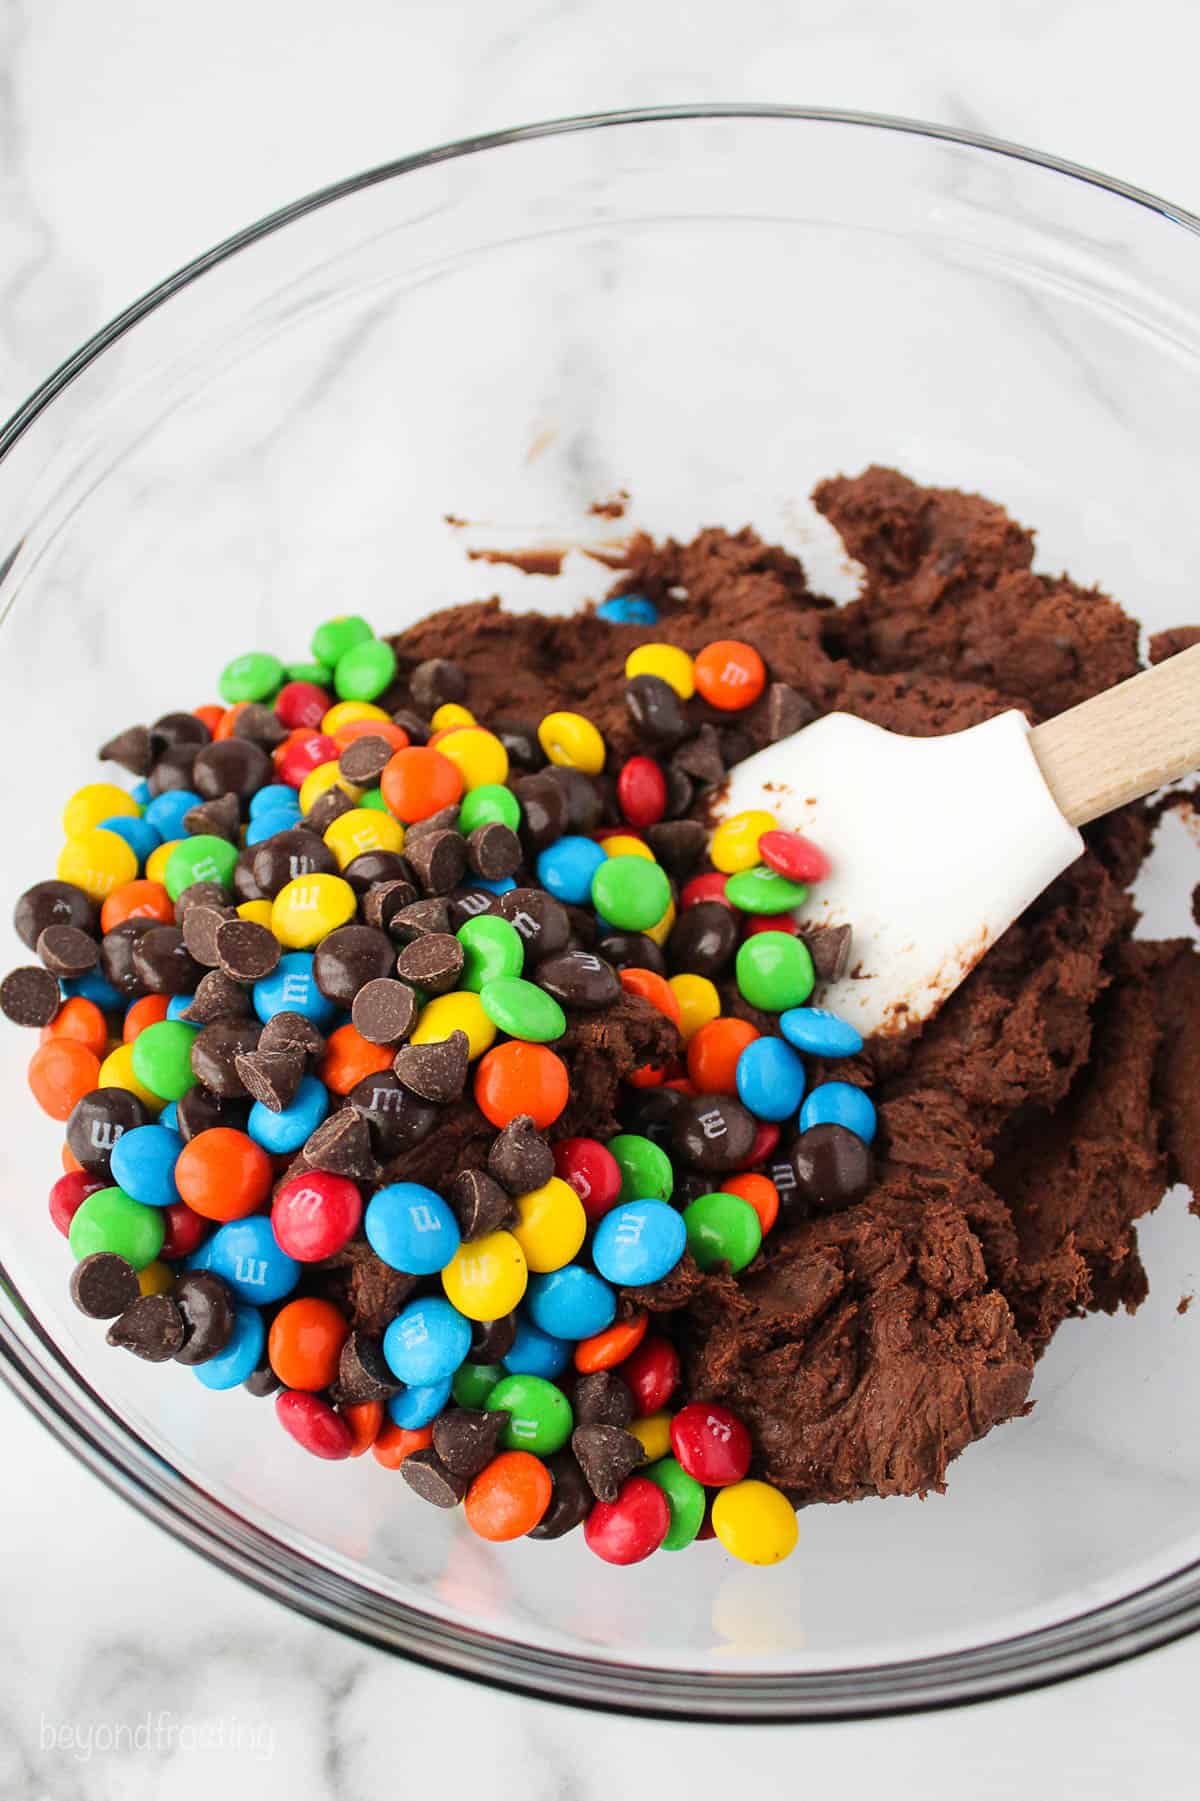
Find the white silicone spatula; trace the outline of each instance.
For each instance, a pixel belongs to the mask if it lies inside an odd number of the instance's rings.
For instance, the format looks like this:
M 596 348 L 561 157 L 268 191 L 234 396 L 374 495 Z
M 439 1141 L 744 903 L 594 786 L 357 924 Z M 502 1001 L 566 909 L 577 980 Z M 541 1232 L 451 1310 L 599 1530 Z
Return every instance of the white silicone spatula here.
M 962 732 L 924 739 L 905 738 L 845 714 L 832 714 L 735 766 L 715 808 L 716 821 L 752 809 L 766 810 L 785 828 L 808 834 L 831 858 L 832 874 L 813 888 L 798 916 L 804 925 L 851 925 L 853 946 L 848 975 L 825 988 L 819 1001 L 867 1034 L 896 1032 L 932 1016 L 1009 925 L 1084 849 L 1077 827 L 1200 767 L 1200 644 L 1031 730 L 1021 713 L 1010 711 Z

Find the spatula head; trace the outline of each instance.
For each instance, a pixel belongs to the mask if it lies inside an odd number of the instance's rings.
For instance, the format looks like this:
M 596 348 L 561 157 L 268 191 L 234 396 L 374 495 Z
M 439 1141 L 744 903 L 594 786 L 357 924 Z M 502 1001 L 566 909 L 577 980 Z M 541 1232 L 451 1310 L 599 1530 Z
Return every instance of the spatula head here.
M 844 714 L 832 714 L 735 766 L 715 809 L 717 821 L 754 808 L 772 813 L 782 827 L 810 835 L 832 860 L 832 874 L 813 888 L 797 915 L 802 924 L 852 926 L 850 971 L 820 995 L 820 1003 L 853 1023 L 863 1035 L 897 1033 L 932 1016 L 1019 913 L 1084 849 L 1080 834 L 1062 818 L 1038 769 L 1023 716 L 1014 710 L 960 733 L 921 739 L 903 737 Z

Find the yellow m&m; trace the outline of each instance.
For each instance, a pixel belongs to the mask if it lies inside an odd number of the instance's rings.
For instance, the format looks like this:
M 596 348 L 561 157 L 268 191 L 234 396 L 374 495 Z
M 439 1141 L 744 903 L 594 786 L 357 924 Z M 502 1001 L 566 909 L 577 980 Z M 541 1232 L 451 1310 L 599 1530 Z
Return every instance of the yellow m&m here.
M 413 1045 L 436 1043 L 448 1039 L 455 1030 L 462 1030 L 467 1037 L 469 1058 L 473 1061 L 484 1054 L 496 1040 L 497 1028 L 485 1012 L 477 993 L 462 991 L 436 997 L 425 1006 L 410 1039 Z
M 726 1550 L 741 1561 L 754 1565 L 770 1565 L 784 1560 L 794 1549 L 799 1536 L 795 1511 L 779 1490 L 762 1481 L 746 1479 L 719 1490 L 712 1507 L 712 1525 L 717 1538 Z
M 164 1099 L 151 1091 L 134 1073 L 133 1059 L 134 1047 L 132 1042 L 117 1045 L 101 1063 L 96 1088 L 120 1088 L 134 1094 L 150 1112 L 157 1116 L 165 1104 Z
M 626 1428 L 642 1445 L 647 1463 L 655 1462 L 671 1453 L 670 1429 L 671 1415 L 667 1410 L 662 1410 L 632 1421 Z
M 637 856 L 650 861 L 656 861 L 653 853 L 645 841 L 630 834 L 614 833 L 602 841 L 601 847 L 609 858 L 620 856 Z
M 241 902 L 235 910 L 241 919 L 270 928 L 272 912 L 272 901 L 264 899 Z
M 334 737 L 341 728 L 352 722 L 367 720 L 390 721 L 390 716 L 384 709 L 373 703 L 364 701 L 346 700 L 335 703 L 322 717 L 320 730 L 325 736 Z
M 685 1043 L 703 1026 L 718 1018 L 721 1013 L 721 1002 L 717 987 L 706 977 L 691 973 L 684 973 L 670 978 L 668 985 L 678 1001 L 680 1010 L 679 1029 Z
M 446 702 L 439 706 L 431 716 L 430 724 L 434 732 L 440 732 L 462 727 L 476 726 L 476 716 L 465 706 L 452 702 Z
M 695 692 L 695 677 L 693 660 L 689 654 L 676 646 L 664 643 L 651 643 L 639 646 L 626 658 L 625 673 L 627 680 L 639 675 L 652 675 L 669 684 L 683 701 L 690 700 Z
M 68 839 L 74 838 L 114 817 L 136 817 L 140 815 L 140 808 L 127 791 L 111 783 L 100 782 L 85 785 L 76 791 L 66 803 L 62 821 L 64 834 Z
M 339 788 L 356 804 L 361 799 L 363 790 L 348 782 L 340 773 L 339 764 L 335 759 L 317 766 L 305 779 L 299 791 L 298 799 L 302 813 L 307 814 L 322 795 L 335 786 Z
M 556 1176 L 540 1187 L 517 1198 L 518 1221 L 511 1231 L 524 1253 L 528 1268 L 535 1273 L 548 1273 L 563 1267 L 572 1260 L 583 1244 L 587 1227 L 586 1214 L 578 1194 L 568 1183 Z
M 538 727 L 538 739 L 544 753 L 551 763 L 560 767 L 574 768 L 591 775 L 599 774 L 604 768 L 606 753 L 605 741 L 596 726 L 580 714 L 565 711 L 545 715 Z
M 516 1308 L 525 1293 L 528 1277 L 528 1267 L 520 1245 L 509 1231 L 497 1230 L 478 1239 L 463 1243 L 441 1273 L 443 1288 L 452 1305 L 467 1318 L 474 1321 L 488 1321 L 502 1318 Z
M 723 874 L 735 874 L 752 868 L 760 863 L 759 840 L 766 832 L 778 829 L 778 823 L 774 816 L 765 810 L 751 810 L 734 815 L 723 822 L 713 834 L 710 846 L 710 858 L 715 868 Z
M 71 837 L 60 852 L 56 868 L 57 879 L 79 886 L 93 900 L 103 900 L 116 888 L 134 880 L 138 872 L 138 858 L 131 846 L 115 833 L 91 826 Z
M 402 851 L 405 838 L 404 827 L 388 814 L 373 808 L 355 808 L 341 815 L 330 824 L 324 835 L 324 842 L 333 852 L 342 870 L 357 857 L 371 851 Z
M 453 729 L 446 737 L 439 737 L 436 749 L 458 768 L 466 792 L 487 785 L 503 785 L 507 779 L 509 768 L 508 754 L 502 741 L 493 733 L 472 725 Z
M 271 913 L 271 930 L 286 949 L 311 949 L 331 932 L 354 918 L 357 908 L 357 901 L 353 887 L 339 876 L 317 873 L 298 877 L 288 882 L 275 897 Z

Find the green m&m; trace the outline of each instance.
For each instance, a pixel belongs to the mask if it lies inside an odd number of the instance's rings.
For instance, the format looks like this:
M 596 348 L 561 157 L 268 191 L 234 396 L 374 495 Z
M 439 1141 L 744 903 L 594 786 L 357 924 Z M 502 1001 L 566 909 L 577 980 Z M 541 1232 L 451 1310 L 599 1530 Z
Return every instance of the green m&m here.
M 227 888 L 231 885 L 238 856 L 238 848 L 227 840 L 211 834 L 200 834 L 179 841 L 168 859 L 163 880 L 169 896 L 174 902 L 186 888 L 197 882 L 215 882 Z
M 667 1499 L 671 1524 L 659 1548 L 670 1551 L 682 1550 L 694 1541 L 703 1523 L 706 1503 L 705 1491 L 702 1485 L 686 1472 L 672 1455 L 658 1460 L 640 1472 L 662 1489 Z
M 303 682 L 327 689 L 332 683 L 333 669 L 321 662 L 300 662 L 288 664 L 285 669 L 287 682 Z
M 736 960 L 737 985 L 744 999 L 758 1009 L 776 1013 L 803 1005 L 812 992 L 815 978 L 814 966 L 809 950 L 801 939 L 785 932 L 763 931 L 748 937 L 739 948 Z
M 395 652 L 387 641 L 371 638 L 348 649 L 337 662 L 334 674 L 335 690 L 341 700 L 373 702 L 394 680 L 397 666 Z
M 515 830 L 519 826 L 522 814 L 520 803 L 510 789 L 500 784 L 486 783 L 474 788 L 464 795 L 460 809 L 458 829 L 465 835 L 485 824 L 501 823 Z
M 316 661 L 333 671 L 342 657 L 357 645 L 372 639 L 374 634 L 369 624 L 360 615 L 340 615 L 324 622 L 316 628 L 310 645 L 311 655 Z
M 644 931 L 658 924 L 666 913 L 671 899 L 669 880 L 664 870 L 657 864 L 639 856 L 617 856 L 608 858 L 596 868 L 591 885 L 591 900 L 601 917 L 622 930 Z
M 725 886 L 725 900 L 734 908 L 757 915 L 778 914 L 791 911 L 807 902 L 809 889 L 806 885 L 789 880 L 763 863 L 753 868 L 729 876 Z
M 133 1041 L 131 1061 L 134 1075 L 150 1092 L 167 1102 L 178 1101 L 194 1084 L 196 1079 L 191 1066 L 191 1049 L 199 1030 L 180 1021 L 162 1021 L 143 1028 Z
M 574 1423 L 572 1407 L 562 1390 L 544 1378 L 526 1374 L 511 1374 L 496 1384 L 488 1394 L 485 1404 L 487 1411 L 504 1410 L 510 1415 L 501 1435 L 501 1445 L 508 1450 L 523 1450 L 545 1457 L 562 1448 L 570 1437 Z
M 518 931 L 507 920 L 491 915 L 479 915 L 464 922 L 456 934 L 464 952 L 464 966 L 459 979 L 459 987 L 478 993 L 487 985 L 501 979 L 520 976 L 524 962 L 524 943 Z
M 463 1408 L 481 1410 L 485 1408 L 488 1398 L 494 1388 L 507 1377 L 508 1373 L 502 1364 L 477 1364 L 469 1362 L 462 1363 L 452 1378 L 451 1389 L 453 1400 Z
M 617 1163 L 621 1173 L 621 1187 L 617 1204 L 624 1205 L 636 1200 L 654 1199 L 669 1200 L 673 1189 L 674 1172 L 672 1163 L 666 1153 L 650 1139 L 637 1134 L 619 1134 L 608 1141 L 607 1148 Z
M 163 1209 L 138 1203 L 117 1185 L 91 1193 L 72 1216 L 68 1236 L 70 1248 L 77 1261 L 98 1252 L 110 1252 L 122 1257 L 136 1269 L 142 1269 L 159 1255 L 165 1237 L 165 1222 Z
M 514 976 L 505 976 L 487 982 L 478 993 L 484 1011 L 496 1026 L 511 1037 L 532 1043 L 547 1043 L 562 1037 L 566 1030 L 566 1017 L 559 1003 L 548 993 L 533 983 Z
M 260 702 L 271 698 L 284 683 L 286 672 L 280 660 L 269 653 L 253 651 L 244 654 L 226 665 L 219 678 L 218 689 L 221 698 L 229 705 L 246 702 Z
M 746 1267 L 758 1252 L 762 1241 L 761 1224 L 753 1208 L 737 1195 L 724 1192 L 711 1192 L 698 1197 L 684 1210 L 683 1217 L 687 1235 L 687 1247 L 699 1267 L 706 1271 L 724 1262 L 735 1273 Z

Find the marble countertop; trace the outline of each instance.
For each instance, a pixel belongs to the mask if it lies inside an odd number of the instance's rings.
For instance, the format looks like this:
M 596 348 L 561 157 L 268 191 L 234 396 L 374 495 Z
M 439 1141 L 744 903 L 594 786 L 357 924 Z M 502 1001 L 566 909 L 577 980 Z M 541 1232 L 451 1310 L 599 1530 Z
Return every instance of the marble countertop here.
M 960 0 L 693 0 L 681 33 L 678 8 L 612 0 L 360 0 L 338 11 L 314 0 L 209 0 L 204 8 L 163 7 L 159 0 L 0 0 L 0 413 L 7 414 L 54 364 L 142 288 L 236 227 L 327 180 L 441 140 L 540 117 L 649 103 L 744 99 L 835 104 L 915 115 L 1032 143 L 1200 207 L 1200 143 L 1193 100 L 1200 13 L 1182 0 L 1014 0 L 986 11 Z M 363 1649 L 290 1614 L 206 1566 L 117 1501 L 0 1392 L 3 1608 L 0 1612 L 0 1796 L 75 1801 L 230 1793 L 336 1801 L 425 1784 L 493 1798 L 642 1796 L 685 1782 L 695 1796 L 875 1785 L 926 1801 L 1078 1792 L 1096 1800 L 1191 1793 L 1200 1638 L 1072 1685 L 985 1707 L 878 1724 L 747 1730 L 613 1721 L 476 1690 Z M 105 1751 L 90 1730 L 165 1715 L 176 1724 L 148 1749 Z

